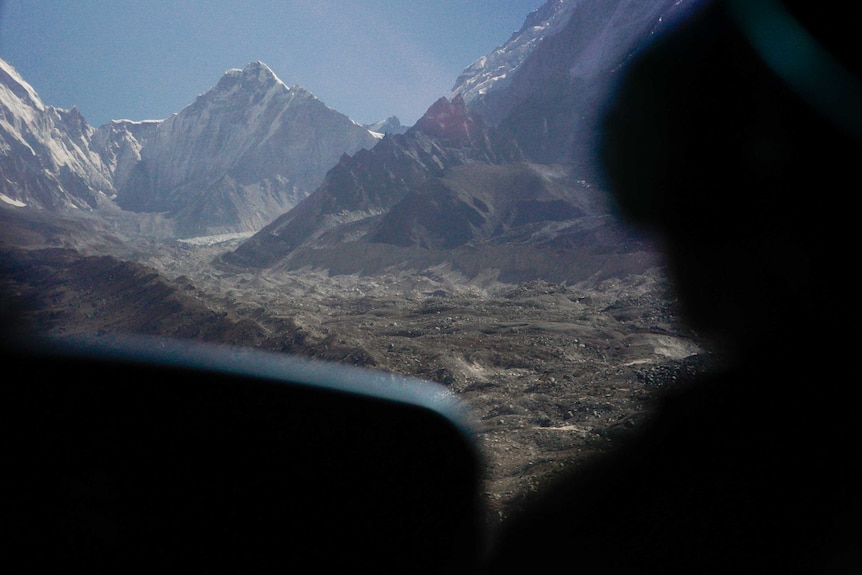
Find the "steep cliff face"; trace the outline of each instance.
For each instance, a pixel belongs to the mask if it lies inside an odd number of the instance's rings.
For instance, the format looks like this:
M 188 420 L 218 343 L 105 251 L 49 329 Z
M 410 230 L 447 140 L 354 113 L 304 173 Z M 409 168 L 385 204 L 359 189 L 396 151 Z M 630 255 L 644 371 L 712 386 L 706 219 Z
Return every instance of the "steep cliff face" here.
M 375 144 L 378 138 L 345 116 L 327 107 L 309 92 L 299 87 L 287 87 L 263 63 L 255 62 L 242 69 L 229 70 L 214 87 L 185 109 L 161 122 L 140 149 L 140 161 L 133 166 L 119 190 L 117 201 L 121 207 L 132 211 L 167 212 L 175 219 L 179 236 L 255 230 L 260 228 L 304 198 L 320 184 L 326 172 L 341 156 Z
M 495 116 L 496 111 L 492 108 L 486 108 L 487 99 L 495 92 L 503 90 L 510 85 L 516 72 L 544 40 L 560 32 L 565 26 L 579 2 L 575 0 L 548 0 L 545 4 L 528 15 L 522 27 L 503 44 L 490 53 L 483 56 L 467 67 L 457 79 L 451 93 L 451 97 L 461 96 L 472 111 L 483 116 L 485 120 L 491 123 L 497 123 L 501 118 Z
M 92 209 L 105 202 L 114 190 L 109 172 L 91 146 L 94 132 L 76 108 L 66 110 L 45 105 L 31 86 L 7 63 L 0 59 L 0 199 L 6 204 L 51 209 L 71 208 Z
M 121 120 L 114 120 L 96 129 L 92 141 L 93 148 L 99 153 L 104 165 L 111 175 L 115 189 L 122 189 L 127 182 L 134 168 L 141 160 L 141 150 L 154 136 L 161 122 L 160 120 L 141 121 Z
M 586 175 L 595 174 L 595 156 L 603 105 L 611 95 L 619 70 L 634 54 L 698 4 L 698 0 L 659 0 L 648 2 L 636 0 L 611 0 L 600 2 L 584 0 L 551 0 L 530 15 L 521 30 L 502 46 L 466 69 L 456 84 L 452 94 L 462 94 L 471 110 L 513 137 L 529 159 L 543 163 L 572 162 Z

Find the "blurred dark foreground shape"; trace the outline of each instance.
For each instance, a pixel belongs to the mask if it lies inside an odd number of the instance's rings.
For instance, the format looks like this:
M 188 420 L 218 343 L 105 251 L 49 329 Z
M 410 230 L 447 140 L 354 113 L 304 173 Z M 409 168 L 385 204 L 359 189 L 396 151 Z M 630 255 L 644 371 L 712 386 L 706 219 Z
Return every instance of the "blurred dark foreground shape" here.
M 689 323 L 712 341 L 726 368 L 689 386 L 669 393 L 642 434 L 612 455 L 572 474 L 508 526 L 498 540 L 490 573 L 543 573 L 562 567 L 582 573 L 862 573 L 862 482 L 855 375 L 857 305 L 851 277 L 858 261 L 857 212 L 851 198 L 858 193 L 862 140 L 862 98 L 854 24 L 846 11 L 830 3 L 749 1 L 706 3 L 691 19 L 657 40 L 630 64 L 608 109 L 603 155 L 609 184 L 624 216 L 662 239 Z
M 392 375 L 247 350 L 160 339 L 106 336 L 60 341 L 25 340 L 0 348 L 0 358 L 7 373 L 0 387 L 0 428 L 3 454 L 0 507 L 4 532 L 0 545 L 5 564 L 18 573 L 50 573 L 69 570 L 93 573 L 268 573 L 300 569 L 323 573 L 373 570 L 379 573 L 474 573 L 480 548 L 479 463 L 465 415 L 455 400 L 442 387 Z

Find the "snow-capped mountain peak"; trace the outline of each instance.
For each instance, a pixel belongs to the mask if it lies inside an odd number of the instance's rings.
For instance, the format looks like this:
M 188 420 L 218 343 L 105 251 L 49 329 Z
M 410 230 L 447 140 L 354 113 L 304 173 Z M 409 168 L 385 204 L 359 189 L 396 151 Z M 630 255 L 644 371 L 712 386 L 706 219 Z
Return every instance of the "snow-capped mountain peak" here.
M 142 121 L 114 120 L 94 130 L 75 107 L 67 111 L 44 104 L 34 89 L 9 64 L 0 60 L 0 201 L 11 206 L 56 209 L 68 207 L 90 209 L 114 199 L 119 206 L 132 211 L 161 212 L 169 216 L 171 232 L 181 236 L 228 233 L 258 229 L 288 209 L 314 190 L 342 155 L 375 146 L 380 137 L 326 105 L 300 86 L 287 87 L 265 63 L 259 61 L 226 71 L 212 88 L 197 97 L 192 104 L 163 120 Z
M 272 70 L 266 64 L 261 61 L 249 62 L 243 69 L 237 68 L 228 70 L 225 74 L 230 76 L 237 75 L 243 76 L 249 78 L 256 77 L 260 81 L 267 81 L 275 80 L 280 81 Z
M 258 61 L 248 64 L 244 69 L 234 68 L 226 71 L 218 83 L 209 93 L 215 93 L 220 94 L 224 97 L 228 97 L 237 91 L 243 90 L 250 91 L 266 91 L 270 89 L 279 89 L 290 91 L 289 87 L 277 77 L 273 71 L 263 62 Z
M 326 172 L 345 152 L 352 153 L 363 147 L 371 148 L 378 139 L 366 129 L 328 106 L 300 86 L 287 87 L 266 64 L 258 61 L 244 67 L 227 70 L 213 88 L 202 94 L 190 105 L 163 121 L 141 149 L 141 160 L 129 174 L 128 180 L 118 193 L 118 203 L 124 208 L 136 211 L 164 211 L 182 213 L 174 218 L 180 234 L 225 233 L 259 228 L 303 198 L 321 183 Z
M 113 192 L 110 176 L 97 153 L 90 148 L 90 141 L 94 131 L 76 108 L 67 110 L 45 105 L 36 92 L 10 64 L 0 59 L 0 176 L 0 199 L 9 204 L 51 208 L 59 207 L 94 208 Z

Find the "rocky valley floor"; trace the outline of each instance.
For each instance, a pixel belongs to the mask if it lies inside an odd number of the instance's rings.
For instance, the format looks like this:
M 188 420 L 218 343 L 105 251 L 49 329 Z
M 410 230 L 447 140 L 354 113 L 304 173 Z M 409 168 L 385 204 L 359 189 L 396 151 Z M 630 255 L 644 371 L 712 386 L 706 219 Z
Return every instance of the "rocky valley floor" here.
M 97 255 L 90 246 L 49 247 L 42 236 L 23 248 L 7 246 L 3 251 L 3 287 L 31 325 L 53 334 L 136 332 L 252 346 L 422 377 L 443 384 L 464 400 L 472 414 L 476 438 L 486 462 L 486 496 L 493 517 L 504 518 L 544 484 L 584 459 L 611 447 L 618 438 L 633 431 L 649 411 L 651 401 L 664 389 L 703 369 L 709 356 L 681 323 L 673 294 L 659 266 L 643 274 L 566 285 L 535 281 L 510 286 L 491 281 L 468 283 L 447 269 L 369 277 L 333 276 L 314 270 L 275 273 L 227 272 L 210 265 L 214 257 L 237 244 L 237 238 L 214 243 L 165 241 L 112 247 L 113 255 Z

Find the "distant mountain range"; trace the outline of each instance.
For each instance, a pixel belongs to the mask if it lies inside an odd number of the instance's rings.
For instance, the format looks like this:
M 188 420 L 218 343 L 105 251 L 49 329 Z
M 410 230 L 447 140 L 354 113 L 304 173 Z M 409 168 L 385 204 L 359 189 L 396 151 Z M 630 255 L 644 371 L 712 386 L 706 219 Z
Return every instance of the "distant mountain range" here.
M 163 212 L 173 223 L 175 235 L 182 237 L 257 230 L 299 202 L 317 187 L 342 154 L 373 147 L 381 137 L 330 108 L 305 89 L 285 86 L 265 64 L 256 61 L 241 69 L 228 70 L 214 87 L 197 98 L 195 102 L 165 120 L 140 122 L 119 119 L 94 130 L 74 108 L 67 111 L 43 104 L 34 90 L 9 64 L 0 61 L 0 172 L 3 176 L 0 192 L 7 203 L 50 209 L 69 207 L 93 209 L 110 200 L 132 212 Z
M 108 201 L 114 192 L 112 177 L 91 145 L 95 130 L 88 125 L 76 108 L 65 110 L 45 105 L 30 85 L 7 63 L 0 59 L 0 199 L 3 203 L 18 206 L 30 206 L 50 210 L 67 208 L 94 209 Z
M 229 70 L 214 87 L 189 106 L 160 123 L 141 149 L 141 158 L 117 192 L 117 204 L 130 211 L 170 212 L 177 221 L 180 236 L 205 235 L 258 229 L 303 199 L 320 184 L 326 173 L 342 154 L 373 147 L 378 139 L 365 128 L 326 106 L 311 93 L 299 87 L 288 88 L 263 63 L 255 62 L 242 69 Z
M 0 195 L 3 204 L 55 210 L 69 207 L 96 211 L 109 204 L 130 212 L 161 214 L 177 238 L 257 230 L 255 235 L 219 261 L 223 265 L 260 268 L 313 266 L 365 273 L 400 266 L 459 265 L 465 274 L 493 257 L 507 259 L 513 276 L 570 265 L 564 252 L 576 248 L 582 254 L 636 253 L 641 249 L 615 222 L 594 183 L 597 172 L 594 158 L 603 107 L 620 69 L 639 48 L 692 7 L 698 0 L 607 0 L 551 0 L 527 17 L 524 26 L 496 50 L 466 68 L 448 96 L 433 103 L 423 117 L 408 130 L 395 117 L 364 127 L 328 107 L 303 88 L 286 86 L 261 61 L 227 71 L 215 86 L 186 108 L 164 120 L 143 122 L 116 120 L 94 130 L 75 109 L 63 110 L 43 104 L 33 89 L 7 63 L 0 62 Z M 580 264 L 583 273 L 603 263 Z

